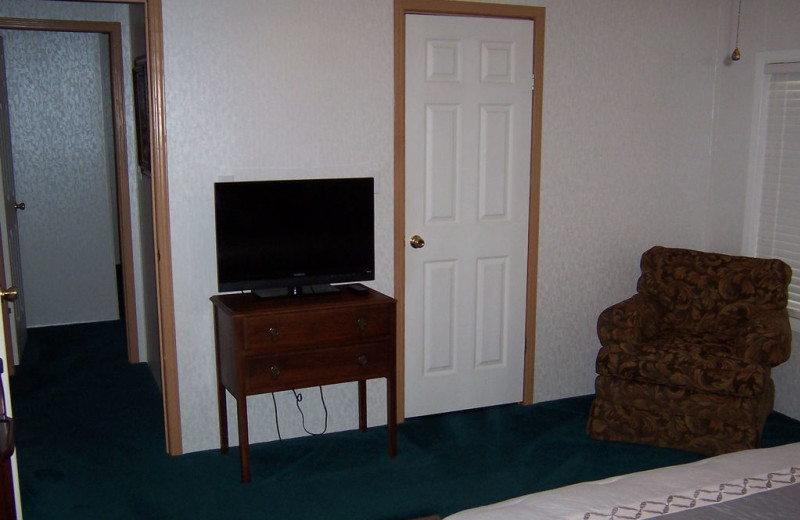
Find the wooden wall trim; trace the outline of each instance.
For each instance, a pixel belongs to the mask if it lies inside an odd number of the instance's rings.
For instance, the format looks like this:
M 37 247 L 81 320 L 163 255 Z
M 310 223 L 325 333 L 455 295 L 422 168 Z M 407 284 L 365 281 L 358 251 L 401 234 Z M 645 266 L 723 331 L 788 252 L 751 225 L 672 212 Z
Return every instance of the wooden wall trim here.
M 539 7 L 520 5 L 484 3 L 468 1 L 440 0 L 395 0 L 396 15 L 398 8 L 402 9 L 403 14 L 435 14 L 461 16 L 469 16 L 503 18 L 527 19 L 542 23 L 545 11 L 545 7 Z
M 157 285 L 159 317 L 159 328 L 162 363 L 162 386 L 167 450 L 172 456 L 183 453 L 179 390 L 177 348 L 175 324 L 174 297 L 169 210 L 166 139 L 166 118 L 164 80 L 163 30 L 161 0 L 146 0 L 146 22 L 149 89 L 151 160 L 153 187 L 153 200 Z
M 533 67 L 534 73 L 533 110 L 531 140 L 531 164 L 528 249 L 529 253 L 528 276 L 527 280 L 526 339 L 523 404 L 529 405 L 534 403 L 534 385 L 538 274 L 538 259 L 541 171 L 542 143 L 542 129 L 545 39 L 545 8 L 537 8 L 534 19 L 534 60 Z
M 28 19 L 30 18 L 2 18 L 1 29 L 16 30 L 50 31 L 55 32 L 80 32 L 109 34 L 113 32 L 113 25 L 119 25 L 115 22 L 86 21 L 74 20 Z
M 533 404 L 535 349 L 536 309 L 540 196 L 542 112 L 543 89 L 545 18 L 545 8 L 517 5 L 491 4 L 442 0 L 395 0 L 394 9 L 394 199 L 394 296 L 397 300 L 397 344 L 398 416 L 402 421 L 405 416 L 405 338 L 404 334 L 405 318 L 405 68 L 405 15 L 410 14 L 429 14 L 521 19 L 528 19 L 534 21 L 534 47 L 533 66 L 536 87 L 532 94 L 532 117 L 528 247 L 528 264 L 526 297 L 525 353 L 522 404 Z
M 131 211 L 125 110 L 124 83 L 121 29 L 120 23 L 114 23 L 109 36 L 110 44 L 109 48 L 111 65 L 112 113 L 112 122 L 114 129 L 115 162 L 120 242 L 120 256 L 122 267 L 123 291 L 127 349 L 129 363 L 140 363 L 138 332 L 138 322 L 136 308 Z
M 396 392 L 398 421 L 402 422 L 405 418 L 405 239 L 405 70 L 405 21 L 406 7 L 402 1 L 395 0 L 394 9 L 394 296 L 397 301 L 396 308 Z

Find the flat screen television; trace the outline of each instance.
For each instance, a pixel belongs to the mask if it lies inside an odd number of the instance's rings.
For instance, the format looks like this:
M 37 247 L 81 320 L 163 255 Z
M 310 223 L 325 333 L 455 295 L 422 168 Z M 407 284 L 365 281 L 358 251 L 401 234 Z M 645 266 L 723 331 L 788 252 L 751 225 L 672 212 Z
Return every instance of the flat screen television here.
M 214 185 L 217 274 L 219 292 L 252 291 L 259 297 L 270 297 L 338 291 L 329 284 L 374 280 L 374 178 L 337 178 L 330 179 L 278 180 L 235 182 L 218 182 Z

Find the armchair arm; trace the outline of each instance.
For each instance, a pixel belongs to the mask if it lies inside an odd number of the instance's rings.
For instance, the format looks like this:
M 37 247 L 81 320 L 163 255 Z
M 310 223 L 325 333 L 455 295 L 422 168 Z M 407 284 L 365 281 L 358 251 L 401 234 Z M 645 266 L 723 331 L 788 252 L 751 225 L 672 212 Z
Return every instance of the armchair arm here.
M 656 335 L 659 331 L 664 311 L 658 301 L 652 296 L 642 293 L 637 294 L 604 310 L 598 318 L 597 331 L 601 344 L 605 346 L 622 342 L 635 342 L 647 339 Z
M 741 333 L 737 340 L 742 357 L 746 360 L 774 367 L 788 360 L 791 353 L 792 333 L 787 308 L 778 310 L 767 310 L 756 313 L 741 325 Z

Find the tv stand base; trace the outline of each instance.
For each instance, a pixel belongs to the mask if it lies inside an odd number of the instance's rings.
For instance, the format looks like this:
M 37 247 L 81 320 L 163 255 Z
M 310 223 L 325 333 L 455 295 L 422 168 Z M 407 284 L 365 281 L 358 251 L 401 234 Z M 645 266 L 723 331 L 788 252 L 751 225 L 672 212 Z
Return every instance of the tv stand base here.
M 278 298 L 293 296 L 315 295 L 326 294 L 334 294 L 340 292 L 340 289 L 335 286 L 328 284 L 319 284 L 317 285 L 311 285 L 284 287 L 275 288 L 259 289 L 252 291 L 254 295 L 261 299 Z

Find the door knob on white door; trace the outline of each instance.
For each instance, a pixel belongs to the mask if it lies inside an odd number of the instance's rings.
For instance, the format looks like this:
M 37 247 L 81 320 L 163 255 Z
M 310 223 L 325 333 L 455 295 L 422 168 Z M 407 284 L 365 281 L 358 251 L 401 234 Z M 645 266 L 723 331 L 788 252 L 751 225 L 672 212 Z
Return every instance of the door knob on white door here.
M 425 242 L 423 238 L 422 237 L 418 235 L 414 235 L 409 240 L 411 247 L 417 249 L 421 248 L 425 246 Z

